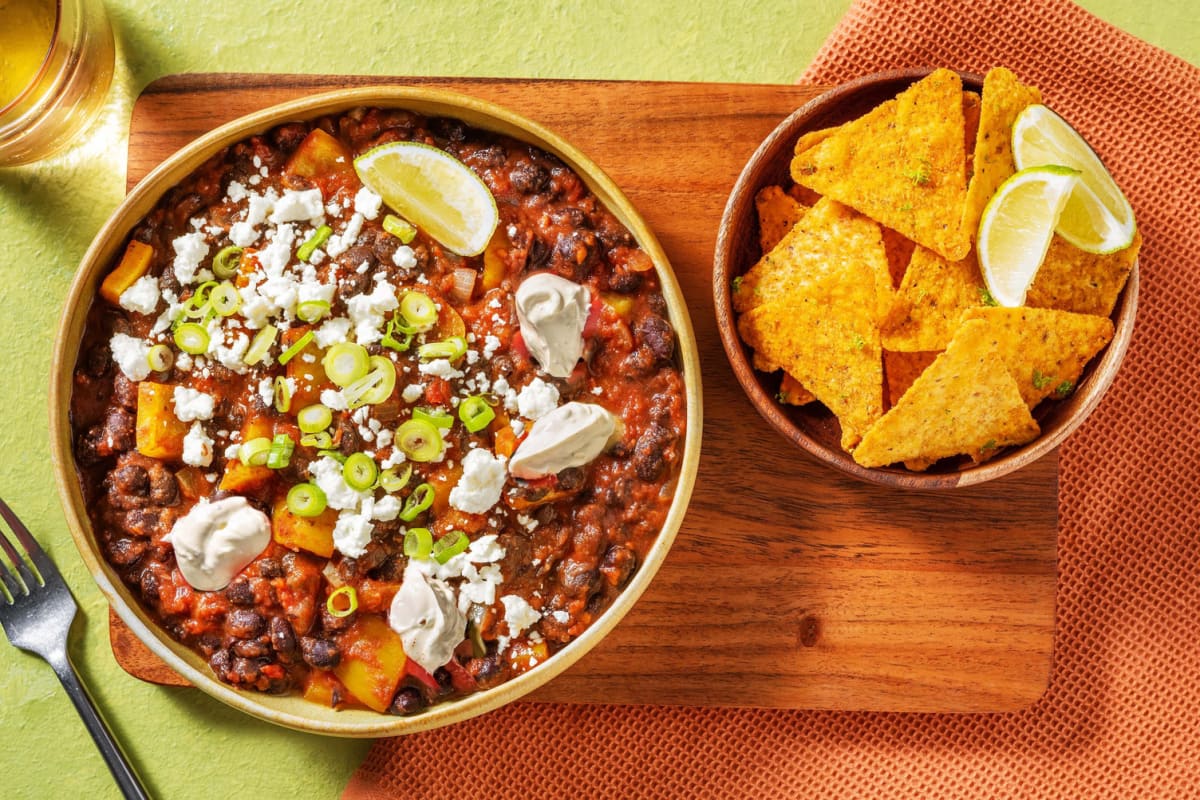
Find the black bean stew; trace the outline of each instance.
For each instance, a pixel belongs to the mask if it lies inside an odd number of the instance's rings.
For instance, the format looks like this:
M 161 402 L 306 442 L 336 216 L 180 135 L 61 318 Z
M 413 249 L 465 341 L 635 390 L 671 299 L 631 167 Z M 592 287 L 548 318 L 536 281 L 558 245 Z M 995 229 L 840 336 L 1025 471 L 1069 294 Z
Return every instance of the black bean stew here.
M 308 123 L 289 123 L 225 149 L 172 190 L 133 231 L 127 252 L 105 279 L 88 319 L 70 406 L 78 471 L 90 517 L 107 560 L 171 636 L 202 654 L 220 680 L 237 687 L 275 693 L 299 692 L 326 706 L 359 705 L 400 715 L 504 682 L 545 660 L 589 627 L 627 584 L 657 537 L 670 505 L 684 441 L 685 399 L 673 333 L 652 261 L 623 226 L 562 161 L 530 145 L 443 119 L 396 110 L 360 109 Z M 374 147 L 396 141 L 423 142 L 449 152 L 481 177 L 495 198 L 500 222 L 482 255 L 461 257 L 395 214 L 361 183 L 351 161 Z M 582 356 L 566 378 L 547 375 L 525 342 L 513 299 L 522 281 L 546 272 L 588 289 Z M 543 477 L 517 478 L 503 468 L 542 418 L 571 402 L 600 406 L 617 424 L 600 455 Z M 242 520 L 267 520 L 269 538 L 238 540 L 251 550 L 224 575 L 185 578 L 183 540 L 192 534 L 228 568 L 215 528 L 180 525 L 223 507 L 244 509 Z M 445 663 L 405 653 L 396 599 L 409 580 L 422 582 L 420 597 L 440 597 L 451 640 Z M 369 366 L 345 371 L 331 351 Z M 414 636 L 433 623 L 418 613 Z

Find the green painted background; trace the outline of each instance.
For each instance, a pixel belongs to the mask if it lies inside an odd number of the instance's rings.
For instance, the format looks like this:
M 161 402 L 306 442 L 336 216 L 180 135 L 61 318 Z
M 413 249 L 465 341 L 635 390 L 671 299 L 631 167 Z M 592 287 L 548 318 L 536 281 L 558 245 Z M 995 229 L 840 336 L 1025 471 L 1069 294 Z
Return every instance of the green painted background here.
M 53 486 L 48 443 L 46 396 L 52 339 L 72 274 L 90 239 L 122 196 L 129 110 L 140 88 L 163 74 L 194 71 L 239 71 L 639 79 L 781 83 L 794 81 L 849 4 L 849 0 L 722 2 L 718 0 L 600 3 L 541 0 L 522 3 L 356 0 L 353 15 L 334 16 L 335 3 L 310 0 L 107 0 L 118 43 L 117 75 L 105 116 L 76 150 L 36 166 L 0 172 L 0 492 L 40 538 L 64 572 L 83 609 L 74 637 L 73 657 L 157 797 L 336 797 L 370 744 L 290 733 L 230 710 L 197 691 L 159 688 L 131 679 L 116 666 L 109 649 L 105 605 L 72 545 Z M 7 798 L 117 798 L 107 771 L 49 668 L 34 658 L 0 644 L 0 794 Z M 1200 27 L 1190 3 L 1176 0 L 1084 0 L 1083 5 L 1103 18 L 1194 63 L 1200 63 Z

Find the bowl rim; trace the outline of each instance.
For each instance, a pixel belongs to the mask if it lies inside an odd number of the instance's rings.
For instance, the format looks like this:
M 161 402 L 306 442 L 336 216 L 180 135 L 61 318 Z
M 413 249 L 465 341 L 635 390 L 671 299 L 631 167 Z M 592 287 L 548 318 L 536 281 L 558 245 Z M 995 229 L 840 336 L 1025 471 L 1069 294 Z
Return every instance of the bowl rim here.
M 53 350 L 48 401 L 52 460 L 58 493 L 75 546 L 108 603 L 139 640 L 190 683 L 221 702 L 263 720 L 289 728 L 328 735 L 359 738 L 404 735 L 456 723 L 505 705 L 551 680 L 581 658 L 611 631 L 641 596 L 663 562 L 682 524 L 697 477 L 702 433 L 702 394 L 699 356 L 691 319 L 680 285 L 655 234 L 613 180 L 585 154 L 557 133 L 503 106 L 462 93 L 437 88 L 387 84 L 318 93 L 272 105 L 220 125 L 189 142 L 152 169 L 123 199 L 94 237 L 80 263 L 64 304 Z M 687 430 L 673 498 L 661 531 L 633 578 L 609 608 L 586 631 L 541 665 L 499 686 L 435 705 L 411 717 L 392 716 L 368 710 L 330 710 L 294 694 L 277 696 L 237 690 L 217 680 L 197 654 L 169 637 L 149 616 L 100 553 L 84 504 L 75 468 L 70 413 L 73 377 L 86 319 L 101 278 L 138 222 L 171 188 L 227 146 L 288 121 L 299 121 L 370 106 L 411 110 L 424 115 L 453 117 L 467 124 L 534 144 L 566 162 L 605 206 L 622 221 L 653 260 L 677 340 L 677 354 L 684 380 Z
M 943 490 L 980 484 L 1004 476 L 1036 461 L 1052 451 L 1087 419 L 1110 387 L 1132 339 L 1139 288 L 1139 263 L 1135 261 L 1110 317 L 1114 325 L 1113 339 L 1089 364 L 1090 374 L 1069 401 L 1075 406 L 1068 417 L 1027 444 L 1009 449 L 993 459 L 952 472 L 919 473 L 896 467 L 864 468 L 840 448 L 829 446 L 806 434 L 763 387 L 761 376 L 751 365 L 747 347 L 736 332 L 736 316 L 732 308 L 731 281 L 737 266 L 734 256 L 734 229 L 746 221 L 735 219 L 739 200 L 762 187 L 751 185 L 757 165 L 783 144 L 811 128 L 804 123 L 881 84 L 909 85 L 931 73 L 935 68 L 913 68 L 867 74 L 838 85 L 818 95 L 784 118 L 764 139 L 749 158 L 731 189 L 721 220 L 714 252 L 713 277 L 714 310 L 720 339 L 732 371 L 756 411 L 780 435 L 818 461 L 862 481 L 894 488 L 913 490 Z M 965 85 L 980 91 L 984 76 L 968 72 L 958 72 Z

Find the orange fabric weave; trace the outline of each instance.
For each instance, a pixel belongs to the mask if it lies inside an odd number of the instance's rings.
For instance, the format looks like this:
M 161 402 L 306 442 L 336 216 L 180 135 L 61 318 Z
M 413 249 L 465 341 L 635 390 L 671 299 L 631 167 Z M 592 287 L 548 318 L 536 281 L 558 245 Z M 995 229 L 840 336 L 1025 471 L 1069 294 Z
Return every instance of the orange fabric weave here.
M 1200 794 L 1200 429 L 1200 70 L 1113 28 L 1064 0 L 860 0 L 841 21 L 802 79 L 827 84 L 886 69 L 937 65 L 978 72 L 1003 64 L 1042 89 L 1048 103 L 1074 123 L 1105 159 L 1135 207 L 1144 237 L 1137 327 L 1126 360 L 1105 401 L 1062 448 L 1057 616 L 1054 664 L 1049 689 L 1033 707 L 1019 713 L 958 715 L 517 704 L 449 729 L 378 742 L 345 791 L 344 798 L 472 797 L 519 798 L 600 797 L 1179 797 Z

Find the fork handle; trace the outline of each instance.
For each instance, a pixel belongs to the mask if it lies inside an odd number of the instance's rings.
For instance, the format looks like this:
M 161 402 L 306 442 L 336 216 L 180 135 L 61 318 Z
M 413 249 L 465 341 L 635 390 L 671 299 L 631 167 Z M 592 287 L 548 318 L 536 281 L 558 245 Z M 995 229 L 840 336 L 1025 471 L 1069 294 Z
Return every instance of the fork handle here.
M 149 795 L 99 712 L 85 686 L 80 682 L 73 666 L 64 652 L 61 658 L 48 659 L 101 753 L 108 767 L 125 798 L 132 800 L 149 800 Z

